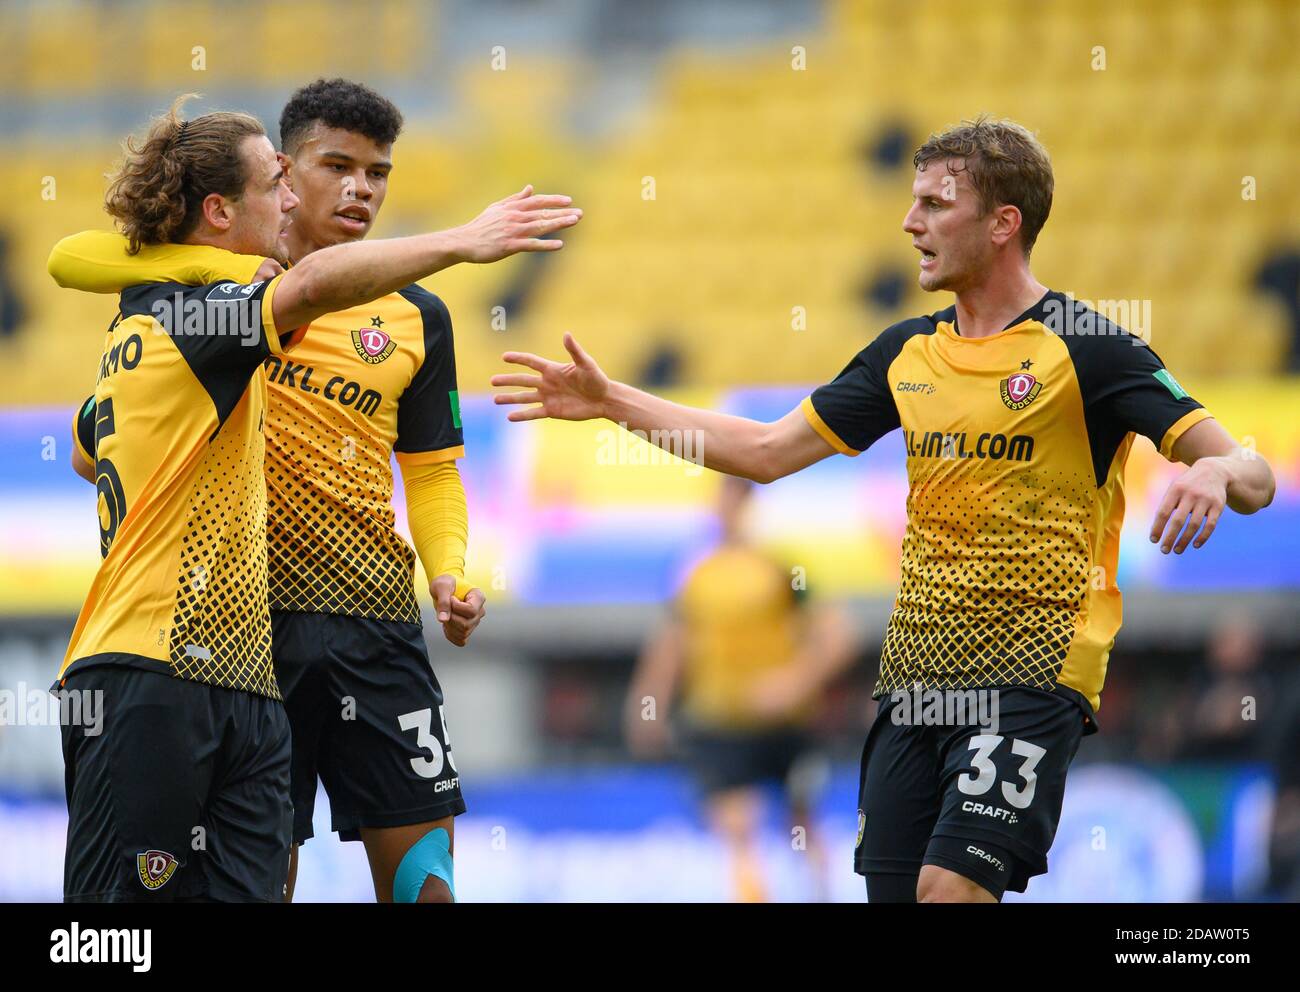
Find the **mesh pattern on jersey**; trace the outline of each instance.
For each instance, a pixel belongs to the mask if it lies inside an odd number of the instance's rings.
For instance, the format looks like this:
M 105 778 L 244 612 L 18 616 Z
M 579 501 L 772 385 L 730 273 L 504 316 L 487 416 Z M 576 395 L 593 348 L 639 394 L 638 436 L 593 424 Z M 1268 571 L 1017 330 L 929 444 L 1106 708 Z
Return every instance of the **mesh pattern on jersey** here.
M 280 699 L 272 664 L 270 614 L 267 606 L 266 501 L 263 481 L 264 455 L 260 434 L 254 444 L 246 446 L 243 432 L 222 430 L 208 448 L 189 501 L 181 545 L 177 593 L 170 644 L 171 661 L 177 677 Z
M 273 384 L 270 388 L 267 447 L 268 556 L 271 609 L 339 614 L 411 623 L 421 622 L 413 581 L 415 553 L 396 530 L 392 503 L 393 483 L 388 447 L 345 415 L 327 407 L 324 399 L 307 399 Z
M 908 524 L 902 545 L 900 591 L 887 630 L 875 695 L 913 688 L 956 689 L 1019 685 L 1048 689 L 1054 688 L 1076 629 L 1082 627 L 1090 562 L 1088 540 L 1096 489 L 1090 480 L 1066 474 L 1027 470 L 1001 479 L 980 480 L 965 476 L 913 484 L 908 500 Z

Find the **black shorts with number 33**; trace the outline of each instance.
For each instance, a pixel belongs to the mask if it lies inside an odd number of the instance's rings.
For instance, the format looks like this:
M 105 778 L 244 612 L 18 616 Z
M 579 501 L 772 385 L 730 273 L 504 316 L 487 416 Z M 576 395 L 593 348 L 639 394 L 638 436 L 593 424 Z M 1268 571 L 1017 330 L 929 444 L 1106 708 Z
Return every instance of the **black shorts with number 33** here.
M 924 863 L 946 868 L 973 880 L 1000 899 L 1005 890 L 1024 891 L 1031 876 L 1044 873 L 1061 812 L 1067 770 L 1085 733 L 1096 728 L 1085 703 L 1063 690 L 1059 693 L 1021 687 L 984 690 L 984 710 L 967 707 L 963 718 L 942 724 L 933 716 L 940 711 L 933 705 L 926 720 L 925 694 L 892 694 L 883 698 L 863 749 L 859 806 L 859 838 L 855 854 L 855 871 L 868 877 L 869 893 L 873 876 L 905 876 L 915 879 Z M 953 707 L 946 716 L 962 716 L 963 710 Z M 981 722 L 996 713 L 996 724 Z
M 292 734 L 293 841 L 299 845 L 313 836 L 312 822 L 319 775 L 330 800 L 332 827 L 344 841 L 360 840 L 360 829 L 405 826 L 458 815 L 466 810 L 448 737 L 442 691 L 430 664 L 421 625 L 341 615 L 272 611 L 272 655 Z

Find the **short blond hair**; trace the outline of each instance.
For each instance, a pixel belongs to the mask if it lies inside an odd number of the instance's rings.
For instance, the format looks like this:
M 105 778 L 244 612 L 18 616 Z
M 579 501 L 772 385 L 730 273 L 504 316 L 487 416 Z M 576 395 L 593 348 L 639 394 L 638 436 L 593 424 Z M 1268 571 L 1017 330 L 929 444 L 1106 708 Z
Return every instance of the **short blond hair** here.
M 1050 212 L 1054 188 L 1052 166 L 1046 149 L 1028 129 L 1013 121 L 981 115 L 975 119 L 964 121 L 930 137 L 915 153 L 912 163 L 920 170 L 936 160 L 963 159 L 963 166 L 955 171 L 966 171 L 980 198 L 982 215 L 999 204 L 1018 207 L 1022 217 L 1021 234 L 1024 253 L 1027 258 Z

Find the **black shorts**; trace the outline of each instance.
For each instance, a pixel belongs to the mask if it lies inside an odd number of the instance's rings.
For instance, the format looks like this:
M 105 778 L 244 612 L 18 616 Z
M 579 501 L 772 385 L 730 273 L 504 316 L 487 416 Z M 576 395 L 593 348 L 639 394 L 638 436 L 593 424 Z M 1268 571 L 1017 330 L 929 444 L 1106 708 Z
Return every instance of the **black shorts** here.
M 97 726 L 86 721 L 61 727 L 69 821 L 65 860 L 64 893 L 67 902 L 209 900 L 282 902 L 287 878 L 292 813 L 290 803 L 290 735 L 283 705 L 277 700 L 112 663 L 72 673 L 62 688 L 100 694 L 102 719 Z
M 799 728 L 779 728 L 759 730 L 726 730 L 692 725 L 687 730 L 684 740 L 688 765 L 701 791 L 710 794 L 768 783 L 778 784 L 790 791 L 799 791 L 791 775 L 795 766 L 815 757 L 809 735 Z
M 359 840 L 361 827 L 378 828 L 415 824 L 461 814 L 466 810 L 447 734 L 442 691 L 430 665 L 422 626 L 341 615 L 272 611 L 272 654 L 293 737 L 292 793 L 294 808 L 293 840 L 299 845 L 314 835 L 312 824 L 318 775 L 330 800 L 332 827 L 345 842 Z
M 953 722 L 935 722 L 939 707 L 926 704 L 926 697 L 890 695 L 882 702 L 863 749 L 859 801 L 859 837 L 854 859 L 858 874 L 918 876 L 922 864 L 934 864 L 970 878 L 1000 898 L 1005 890 L 1024 891 L 1030 878 L 1047 870 L 1047 858 L 1060 816 L 1067 770 L 1077 751 L 1088 718 L 1080 704 L 1068 696 L 1022 687 L 983 690 L 986 708 L 996 705 L 997 728 L 980 725 L 980 720 L 994 711 L 950 708 L 944 716 Z

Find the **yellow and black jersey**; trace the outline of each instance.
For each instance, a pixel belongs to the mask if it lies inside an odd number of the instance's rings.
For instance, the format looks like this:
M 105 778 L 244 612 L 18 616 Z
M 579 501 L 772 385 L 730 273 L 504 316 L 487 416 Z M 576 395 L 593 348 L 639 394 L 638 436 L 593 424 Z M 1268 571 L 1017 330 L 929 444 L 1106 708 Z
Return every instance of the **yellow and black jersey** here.
M 464 457 L 450 315 L 442 300 L 415 284 L 376 301 L 315 320 L 310 334 L 291 356 L 269 356 L 265 362 L 270 392 L 267 439 L 268 546 L 271 609 L 342 614 L 413 623 L 421 622 L 413 584 L 415 553 L 394 527 L 392 453 L 403 467 Z
M 1050 292 L 998 335 L 964 339 L 956 325 L 956 308 L 894 324 L 861 352 L 832 382 L 817 389 L 801 406 L 812 427 L 838 451 L 852 456 L 901 425 L 909 478 L 908 521 L 902 545 L 899 592 L 886 634 L 876 696 L 911 687 L 964 689 L 1019 685 L 1072 690 L 1097 708 L 1108 657 L 1121 621 L 1121 597 L 1115 581 L 1124 504 L 1123 468 L 1135 434 L 1148 436 L 1167 459 L 1181 433 L 1210 415 L 1181 388 L 1149 345 L 1061 293 Z
M 310 334 L 288 355 L 269 354 L 264 360 L 268 388 L 266 465 L 269 602 L 272 610 L 329 613 L 420 623 L 413 581 L 415 553 L 394 527 L 392 453 L 402 466 L 416 466 L 464 457 L 451 320 L 444 302 L 416 284 L 369 303 L 315 319 Z M 127 256 L 120 235 L 89 231 L 61 242 L 50 262 L 61 284 L 96 290 L 126 278 L 207 281 L 222 277 L 249 280 L 262 261 L 208 246 L 169 246 L 166 252 Z
M 266 397 L 263 360 L 283 353 L 271 306 L 278 281 L 242 285 L 231 281 L 199 286 L 152 282 L 123 291 L 118 314 L 108 332 L 93 399 L 84 408 L 77 436 L 95 471 L 102 560 L 75 627 L 59 678 L 94 664 L 123 664 L 277 698 L 279 694 L 271 664 L 267 582 L 263 435 Z
M 682 696 L 684 709 L 698 725 L 719 729 L 752 729 L 762 725 L 798 723 L 808 715 L 805 709 L 792 710 L 779 720 L 755 715 L 748 696 L 755 678 L 794 662 L 800 630 L 802 594 L 793 590 L 790 573 L 755 548 L 724 544 L 697 563 L 690 571 L 675 601 L 675 614 L 682 627 L 685 649 Z

